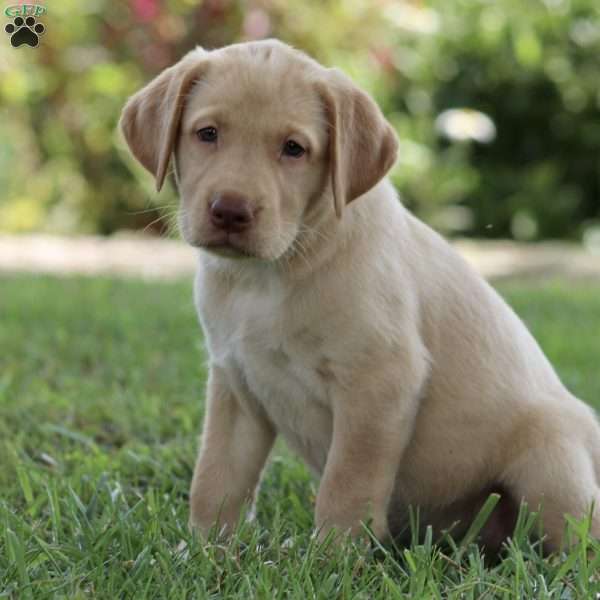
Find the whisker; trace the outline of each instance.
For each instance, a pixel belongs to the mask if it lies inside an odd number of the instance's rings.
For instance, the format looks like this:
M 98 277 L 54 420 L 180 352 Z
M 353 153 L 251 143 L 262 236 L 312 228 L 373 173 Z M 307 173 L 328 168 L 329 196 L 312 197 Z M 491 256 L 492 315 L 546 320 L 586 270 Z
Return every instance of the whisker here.
M 176 220 L 177 216 L 180 212 L 185 215 L 185 211 L 176 207 L 170 207 L 172 210 L 163 214 L 160 214 L 157 218 L 153 220 L 144 227 L 143 230 L 144 233 L 148 231 L 153 225 L 162 221 L 165 221 L 167 226 L 167 231 L 169 231 L 170 223 Z
M 173 208 L 177 209 L 177 206 L 170 204 L 172 205 L 158 205 L 139 210 L 125 211 L 125 213 L 129 215 L 133 215 L 146 214 L 146 213 L 169 209 Z

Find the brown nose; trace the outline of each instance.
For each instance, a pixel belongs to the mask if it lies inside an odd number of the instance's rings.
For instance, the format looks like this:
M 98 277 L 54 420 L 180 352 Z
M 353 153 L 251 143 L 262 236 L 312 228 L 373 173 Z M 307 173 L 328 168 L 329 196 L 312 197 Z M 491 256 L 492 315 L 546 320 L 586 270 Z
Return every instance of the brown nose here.
M 253 220 L 253 213 L 248 201 L 242 196 L 234 193 L 227 192 L 216 195 L 210 205 L 209 211 L 212 224 L 217 228 L 228 232 L 237 233 L 242 232 L 250 226 Z

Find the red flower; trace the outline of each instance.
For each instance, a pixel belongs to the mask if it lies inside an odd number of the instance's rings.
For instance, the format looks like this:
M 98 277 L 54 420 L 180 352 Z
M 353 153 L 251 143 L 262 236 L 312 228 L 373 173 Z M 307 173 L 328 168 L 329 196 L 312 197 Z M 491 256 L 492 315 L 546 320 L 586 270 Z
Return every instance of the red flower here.
M 132 0 L 132 8 L 135 14 L 140 21 L 150 21 L 158 15 L 159 11 L 159 4 L 158 0 Z

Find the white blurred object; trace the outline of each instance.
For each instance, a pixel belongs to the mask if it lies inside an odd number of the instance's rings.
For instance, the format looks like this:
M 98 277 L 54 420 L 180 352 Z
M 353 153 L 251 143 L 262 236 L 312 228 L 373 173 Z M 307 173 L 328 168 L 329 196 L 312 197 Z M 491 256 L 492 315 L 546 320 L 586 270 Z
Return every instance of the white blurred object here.
M 384 13 L 388 20 L 400 28 L 413 32 L 423 34 L 433 34 L 437 33 L 440 27 L 440 19 L 439 15 L 435 10 L 418 6 L 405 2 L 394 2 L 386 7 Z
M 472 109 L 462 108 L 457 109 L 449 109 L 444 111 L 436 118 L 435 125 L 438 131 L 448 138 L 457 141 L 474 140 L 481 143 L 490 143 L 496 136 L 496 128 L 491 118 L 484 113 Z
M 586 249 L 593 255 L 600 256 L 600 225 L 596 225 L 587 228 L 583 235 L 583 244 Z

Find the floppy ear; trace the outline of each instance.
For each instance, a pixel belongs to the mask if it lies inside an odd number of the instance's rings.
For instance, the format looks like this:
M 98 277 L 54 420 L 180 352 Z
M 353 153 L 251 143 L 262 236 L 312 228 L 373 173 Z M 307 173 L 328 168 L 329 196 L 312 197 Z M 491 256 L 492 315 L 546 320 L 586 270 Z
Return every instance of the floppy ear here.
M 398 146 L 396 134 L 373 100 L 342 73 L 335 69 L 328 69 L 328 78 L 319 84 L 321 96 L 325 105 L 329 127 L 329 158 L 336 216 L 341 217 L 343 206 L 365 193 L 381 180 L 395 162 Z
M 206 63 L 206 52 L 199 48 L 188 54 L 174 66 L 166 69 L 153 80 L 129 99 L 124 108 L 120 120 L 120 128 L 133 155 L 145 168 L 155 176 L 157 192 L 161 190 L 164 181 L 178 131 L 186 97 L 192 85 L 200 76 Z

